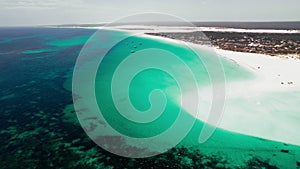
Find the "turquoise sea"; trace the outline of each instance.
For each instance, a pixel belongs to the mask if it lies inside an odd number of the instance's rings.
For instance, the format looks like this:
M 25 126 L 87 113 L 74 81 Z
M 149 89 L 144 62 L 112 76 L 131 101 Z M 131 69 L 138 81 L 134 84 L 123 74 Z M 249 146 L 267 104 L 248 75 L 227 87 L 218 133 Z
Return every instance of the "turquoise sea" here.
M 199 144 L 199 136 L 204 124 L 180 106 L 180 94 L 195 90 L 195 84 L 201 87 L 211 86 L 212 82 L 207 67 L 213 67 L 215 63 L 213 59 L 215 55 L 204 50 L 194 51 L 182 44 L 140 36 L 132 36 L 124 32 L 116 31 L 103 31 L 93 36 L 96 30 L 83 29 L 51 28 L 0 28 L 0 110 L 1 116 L 0 121 L 1 131 L 0 168 L 296 168 L 300 166 L 300 147 L 284 143 L 272 141 L 236 133 L 217 128 L 211 137 L 205 143 Z M 176 146 L 161 154 L 146 158 L 126 158 L 111 153 L 96 145 L 91 139 L 98 138 L 102 144 L 114 143 L 121 148 L 123 152 L 143 151 L 148 154 L 158 150 L 152 145 L 142 146 L 140 142 L 130 142 L 130 139 L 120 140 L 119 135 L 102 130 L 101 126 L 109 125 L 116 131 L 130 137 L 141 138 L 150 138 L 166 131 L 171 128 L 175 130 L 163 140 L 166 145 L 170 144 L 180 136 L 185 136 Z M 224 70 L 225 81 L 237 81 L 255 78 L 253 74 L 235 64 L 231 61 L 219 58 Z M 156 113 L 161 109 L 155 109 L 155 104 L 165 104 L 162 114 L 156 119 L 148 123 L 140 123 L 129 120 L 122 116 L 116 106 L 118 104 L 128 117 L 135 118 L 131 111 L 131 105 L 139 111 L 137 115 L 143 119 L 143 112 L 154 106 L 153 112 L 147 114 Z M 149 101 L 149 95 L 155 88 L 164 93 L 164 103 L 161 94 L 153 95 L 153 102 Z M 134 72 L 139 65 L 141 70 L 128 83 L 127 74 Z M 119 66 L 124 60 L 128 61 L 126 69 L 120 69 L 115 79 L 113 78 Z M 97 111 L 99 107 L 106 122 L 99 121 Z M 85 75 L 74 79 L 74 70 Z M 188 67 L 196 83 L 187 74 L 185 67 Z M 90 97 L 90 93 L 94 93 L 94 100 L 83 100 Z M 115 81 L 113 86 L 118 92 L 112 95 L 112 85 Z M 144 69 L 154 62 L 156 67 Z M 128 98 L 121 94 L 128 91 Z M 129 99 L 133 105 L 125 104 Z M 104 57 L 100 64 L 98 57 Z M 169 71 L 161 71 L 160 66 Z M 170 56 L 176 56 L 177 59 L 171 59 Z M 173 124 L 179 118 L 179 123 Z M 136 60 L 130 61 L 131 56 Z M 173 72 L 174 77 L 168 73 Z M 184 128 L 189 126 L 190 130 Z M 89 137 L 85 132 L 90 133 Z

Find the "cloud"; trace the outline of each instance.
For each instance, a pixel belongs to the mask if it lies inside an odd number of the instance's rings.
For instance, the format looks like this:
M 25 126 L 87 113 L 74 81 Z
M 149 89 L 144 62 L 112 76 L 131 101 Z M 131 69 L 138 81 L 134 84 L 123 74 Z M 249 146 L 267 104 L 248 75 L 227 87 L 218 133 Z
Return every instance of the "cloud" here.
M 159 12 L 172 14 L 192 21 L 299 21 L 299 10 L 300 0 L 290 0 L 288 2 L 281 0 L 253 0 L 250 2 L 242 0 L 188 0 L 184 1 L 180 0 L 166 0 L 162 1 L 154 0 L 149 1 L 131 0 L 47 0 L 0 0 L 0 25 L 8 26 L 21 25 L 42 25 L 57 24 L 80 23 L 91 23 L 108 22 L 122 17 L 140 12 Z
M 38 9 L 42 8 L 43 9 L 47 8 L 49 9 L 62 7 L 66 6 L 70 7 L 71 6 L 78 6 L 83 2 L 80 0 L 67 0 L 63 1 L 59 0 L 42 0 L 44 1 L 38 0 L 2 0 L 0 3 L 1 8 L 10 9 L 22 8 L 29 9 Z

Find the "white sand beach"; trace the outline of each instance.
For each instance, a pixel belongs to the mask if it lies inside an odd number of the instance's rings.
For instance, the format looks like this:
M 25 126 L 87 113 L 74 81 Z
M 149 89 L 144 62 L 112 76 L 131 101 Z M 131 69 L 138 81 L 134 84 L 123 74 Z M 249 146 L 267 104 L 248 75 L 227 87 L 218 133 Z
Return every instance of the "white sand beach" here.
M 218 126 L 217 127 L 231 131 L 244 134 L 293 144 L 300 145 L 300 136 L 298 132 L 300 129 L 300 111 L 299 107 L 300 99 L 300 79 L 298 74 L 300 71 L 300 60 L 298 59 L 288 58 L 288 59 L 260 54 L 256 54 L 246 53 L 227 51 L 219 49 L 215 49 L 216 53 L 225 58 L 230 60 L 252 72 L 256 78 L 252 80 L 244 80 L 231 82 L 227 81 L 226 84 L 226 97 L 225 106 L 222 118 Z M 208 114 L 200 114 L 199 119 L 205 121 L 207 120 Z M 183 98 L 186 99 L 192 100 L 187 92 Z M 187 110 L 190 108 L 186 107 L 184 108 Z M 204 102 L 208 102 L 208 100 L 204 100 Z

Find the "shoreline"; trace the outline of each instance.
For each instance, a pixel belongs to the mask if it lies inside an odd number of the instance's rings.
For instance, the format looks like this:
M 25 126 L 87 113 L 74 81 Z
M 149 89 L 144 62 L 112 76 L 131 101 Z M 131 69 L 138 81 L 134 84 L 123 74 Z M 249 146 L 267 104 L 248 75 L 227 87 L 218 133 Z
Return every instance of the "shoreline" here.
M 212 47 L 219 56 L 227 60 L 235 63 L 253 73 L 256 78 L 247 80 L 235 81 L 226 82 L 226 97 L 224 113 L 218 127 L 230 131 L 271 140 L 288 143 L 296 145 L 300 145 L 300 137 L 296 132 L 300 129 L 300 125 L 296 119 L 300 119 L 297 107 L 297 102 L 300 102 L 300 81 L 296 72 L 300 72 L 300 60 L 293 58 L 284 58 L 271 56 L 263 54 L 249 53 L 224 50 Z M 209 114 L 201 114 L 195 118 L 205 122 Z M 172 42 L 181 41 L 162 37 L 151 36 L 159 40 L 166 40 Z M 195 47 L 202 48 L 207 46 L 185 42 Z M 187 92 L 183 97 L 184 99 L 192 100 Z M 187 107 L 182 107 L 187 111 L 190 109 Z

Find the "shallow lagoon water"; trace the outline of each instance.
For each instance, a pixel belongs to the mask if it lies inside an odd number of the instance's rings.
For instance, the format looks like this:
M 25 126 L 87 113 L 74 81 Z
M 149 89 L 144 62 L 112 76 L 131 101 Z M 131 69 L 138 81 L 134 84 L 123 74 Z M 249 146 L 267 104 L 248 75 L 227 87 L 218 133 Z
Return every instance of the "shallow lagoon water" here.
M 183 141 L 176 147 L 161 155 L 145 159 L 129 159 L 116 156 L 105 151 L 95 145 L 86 135 L 77 121 L 72 104 L 72 93 L 64 88 L 70 81 L 76 59 L 85 41 L 78 43 L 78 39 L 91 36 L 94 30 L 66 29 L 9 28 L 0 30 L 1 37 L 7 42 L 0 45 L 1 83 L 1 132 L 1 139 L 4 146 L 1 146 L 1 168 L 14 168 L 22 166 L 26 168 L 49 168 L 53 167 L 72 168 L 88 167 L 97 168 L 134 168 L 141 167 L 146 168 L 152 166 L 156 168 L 168 166 L 175 168 L 202 168 L 206 166 L 214 168 L 231 168 L 235 167 L 245 168 L 257 165 L 266 167 L 295 168 L 299 162 L 299 147 L 278 142 L 247 136 L 218 129 L 212 137 L 205 144 L 199 145 L 198 137 L 204 122 L 197 120 L 191 131 Z M 132 81 L 131 98 L 137 108 L 144 110 L 149 106 L 146 97 L 151 89 L 158 87 L 166 91 L 170 98 L 165 116 L 151 125 L 146 132 L 130 123 L 123 123 L 131 130 L 125 130 L 122 126 L 118 130 L 134 136 L 149 136 L 154 135 L 164 130 L 176 115 L 171 112 L 179 110 L 179 108 L 175 98 L 177 89 L 169 87 L 175 84 L 167 74 L 152 70 L 143 72 Z M 253 77 L 245 70 L 241 70 L 233 62 L 224 61 L 226 78 L 230 80 L 237 80 Z M 143 41 L 144 45 L 154 43 L 175 49 L 182 50 L 179 46 L 144 38 L 134 37 L 137 41 Z M 119 62 L 121 58 L 108 58 L 103 63 L 103 69 L 108 72 L 113 69 L 113 64 Z M 55 52 L 46 53 L 22 54 L 26 50 L 37 50 L 38 45 L 39 50 L 55 48 Z M 203 77 L 199 83 L 208 84 L 205 71 L 195 70 L 200 71 L 199 76 Z M 63 43 L 75 40 L 74 45 L 54 45 L 59 43 L 59 38 Z M 29 56 L 42 58 L 31 60 L 22 60 L 22 58 Z M 191 67 L 198 68 L 193 59 L 187 58 L 190 62 Z M 103 86 L 97 90 L 106 90 L 107 86 Z M 109 114 L 107 118 L 117 117 Z M 109 78 L 108 73 L 103 75 Z M 30 44 L 27 38 L 21 36 L 30 38 Z M 112 106 L 107 103 L 106 107 Z M 14 39 L 9 42 L 9 38 Z

